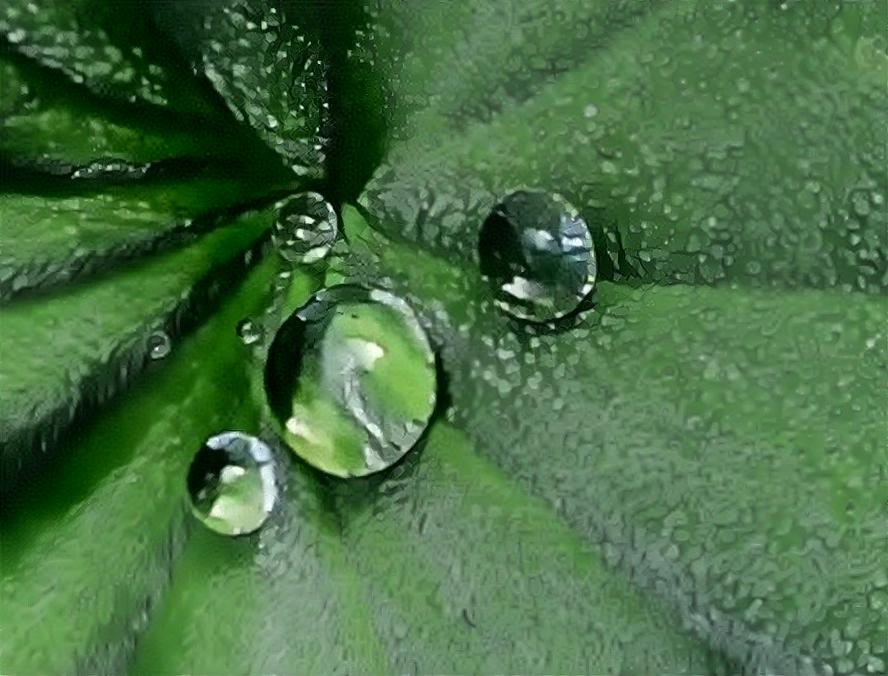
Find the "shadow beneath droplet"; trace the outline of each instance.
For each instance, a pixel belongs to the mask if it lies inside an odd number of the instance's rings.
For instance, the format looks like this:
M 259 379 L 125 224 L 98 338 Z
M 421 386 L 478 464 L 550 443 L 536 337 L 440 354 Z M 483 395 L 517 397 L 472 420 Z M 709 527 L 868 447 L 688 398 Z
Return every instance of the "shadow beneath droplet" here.
M 509 317 L 508 319 L 511 329 L 520 337 L 527 337 L 547 335 L 557 335 L 567 333 L 586 325 L 589 315 L 597 306 L 594 290 L 583 299 L 572 312 L 558 319 L 545 322 L 534 323 Z

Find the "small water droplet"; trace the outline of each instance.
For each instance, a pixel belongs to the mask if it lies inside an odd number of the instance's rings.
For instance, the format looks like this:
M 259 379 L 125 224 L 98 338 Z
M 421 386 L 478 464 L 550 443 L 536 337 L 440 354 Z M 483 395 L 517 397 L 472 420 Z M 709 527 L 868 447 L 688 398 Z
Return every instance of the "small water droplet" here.
M 857 191 L 852 194 L 851 200 L 852 202 L 852 208 L 855 214 L 861 217 L 867 217 L 871 211 L 867 194 L 863 191 Z
M 269 404 L 287 444 L 308 463 L 328 473 L 343 477 L 360 476 L 386 469 L 406 454 L 418 441 L 428 423 L 436 402 L 436 375 L 433 351 L 411 308 L 403 300 L 387 292 L 343 284 L 320 291 L 284 323 L 271 344 L 264 380 Z
M 148 352 L 151 359 L 157 360 L 162 359 L 169 355 L 171 348 L 171 341 L 168 335 L 162 331 L 155 331 L 150 334 L 148 340 Z
M 278 494 L 273 460 L 270 448 L 257 438 L 238 432 L 226 432 L 209 438 L 194 457 L 187 476 L 187 487 L 191 501 L 192 514 L 211 530 L 224 535 L 239 535 L 254 532 L 265 523 L 276 502 Z
M 393 630 L 394 637 L 398 640 L 403 640 L 407 637 L 409 630 L 408 626 L 405 622 L 401 621 L 397 621 L 394 625 Z
M 262 337 L 262 328 L 250 319 L 246 318 L 238 322 L 236 329 L 237 334 L 241 341 L 246 345 L 252 345 L 258 342 Z
M 591 292 L 595 282 L 596 268 L 593 244 L 588 227 L 575 208 L 557 194 L 521 190 L 510 194 L 498 205 L 483 224 L 479 244 L 481 271 L 491 282 L 499 308 L 518 318 L 540 322 L 558 319 L 572 313 Z
M 279 211 L 275 221 L 272 239 L 281 256 L 292 263 L 311 263 L 322 259 L 327 255 L 336 239 L 338 231 L 338 223 L 334 209 L 319 193 L 305 192 L 293 196 L 278 204 Z

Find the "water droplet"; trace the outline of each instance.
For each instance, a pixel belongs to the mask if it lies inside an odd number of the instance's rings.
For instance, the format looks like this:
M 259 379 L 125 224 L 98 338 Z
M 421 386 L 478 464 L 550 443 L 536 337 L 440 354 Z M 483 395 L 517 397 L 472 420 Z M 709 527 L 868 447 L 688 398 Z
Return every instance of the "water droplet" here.
M 277 500 L 277 490 L 273 460 L 270 448 L 257 438 L 238 432 L 226 432 L 209 438 L 197 453 L 188 471 L 187 484 L 192 506 L 192 512 L 207 528 L 224 535 L 239 535 L 254 532 L 265 523 Z
M 335 241 L 338 230 L 337 218 L 333 208 L 319 193 L 305 192 L 293 196 L 277 205 L 279 209 L 272 236 L 274 243 L 282 257 L 293 263 L 312 263 L 325 257 Z
M 393 631 L 394 637 L 398 640 L 403 640 L 407 637 L 409 630 L 408 626 L 405 622 L 401 621 L 397 621 L 393 627 Z
M 491 281 L 499 308 L 518 318 L 540 322 L 557 319 L 572 313 L 593 289 L 596 271 L 593 243 L 588 227 L 575 208 L 558 195 L 522 190 L 510 194 L 498 205 L 483 224 L 479 244 L 481 271 Z
M 246 345 L 251 345 L 257 343 L 262 337 L 262 331 L 261 326 L 258 325 L 250 319 L 245 318 L 238 322 L 236 329 L 237 334 L 241 341 Z
M 162 359 L 169 355 L 171 348 L 171 341 L 168 335 L 162 331 L 155 331 L 150 334 L 148 340 L 148 352 L 151 359 L 157 360 Z
M 320 291 L 284 323 L 271 344 L 265 375 L 266 394 L 283 438 L 296 453 L 313 466 L 339 477 L 360 476 L 383 470 L 399 460 L 416 444 L 427 425 L 436 402 L 436 376 L 434 356 L 426 335 L 406 302 L 387 292 L 343 284 Z
M 852 194 L 851 200 L 852 202 L 852 207 L 855 214 L 861 217 L 865 217 L 869 215 L 871 210 L 867 194 L 863 191 L 857 191 Z

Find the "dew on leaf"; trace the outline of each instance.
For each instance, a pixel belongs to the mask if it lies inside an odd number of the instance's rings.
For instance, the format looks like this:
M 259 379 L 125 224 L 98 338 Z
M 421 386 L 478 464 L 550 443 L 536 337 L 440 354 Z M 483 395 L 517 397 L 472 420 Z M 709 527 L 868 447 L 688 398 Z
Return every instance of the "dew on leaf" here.
M 150 334 L 148 340 L 148 353 L 151 359 L 157 360 L 162 359 L 169 355 L 171 348 L 171 341 L 169 335 L 162 331 L 155 331 Z
M 194 457 L 187 476 L 187 487 L 191 502 L 192 513 L 208 528 L 223 535 L 239 535 L 254 532 L 265 523 L 277 500 L 274 463 L 269 447 L 258 439 L 240 432 L 226 432 L 209 438 Z
M 250 319 L 246 318 L 238 322 L 236 328 L 236 332 L 241 341 L 246 345 L 253 345 L 262 339 L 262 328 L 257 323 Z
M 322 259 L 328 254 L 335 241 L 338 230 L 337 216 L 333 208 L 319 193 L 305 192 L 293 196 L 277 204 L 278 213 L 274 226 L 272 238 L 279 253 L 286 260 L 293 263 L 312 263 Z
M 270 407 L 281 434 L 291 449 L 308 463 L 328 473 L 342 477 L 360 476 L 380 471 L 395 463 L 417 444 L 427 425 L 436 401 L 436 375 L 433 351 L 411 308 L 404 301 L 388 292 L 343 284 L 320 291 L 284 323 L 272 342 L 266 367 L 265 386 Z
M 510 194 L 495 208 L 482 227 L 479 243 L 481 271 L 490 281 L 500 309 L 518 318 L 540 322 L 555 320 L 571 314 L 592 291 L 597 273 L 592 239 L 587 225 L 575 208 L 558 195 L 542 192 L 521 190 Z

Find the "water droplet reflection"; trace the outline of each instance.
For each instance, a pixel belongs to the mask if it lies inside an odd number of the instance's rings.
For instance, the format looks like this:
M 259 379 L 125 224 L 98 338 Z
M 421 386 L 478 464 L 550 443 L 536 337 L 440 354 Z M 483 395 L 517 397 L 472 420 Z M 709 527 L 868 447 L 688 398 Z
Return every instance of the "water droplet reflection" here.
M 266 394 L 285 441 L 302 459 L 324 471 L 340 477 L 360 476 L 383 470 L 398 461 L 416 444 L 427 425 L 436 402 L 436 374 L 432 349 L 412 310 L 404 301 L 387 292 L 346 285 L 322 290 L 284 323 L 271 345 L 266 371 Z
M 334 209 L 319 193 L 305 192 L 293 196 L 278 204 L 278 213 L 274 226 L 272 237 L 274 243 L 281 256 L 292 263 L 312 263 L 322 259 L 327 255 L 336 239 L 338 231 L 338 222 Z
M 481 271 L 491 282 L 498 307 L 513 316 L 531 321 L 542 322 L 561 318 L 576 310 L 593 289 L 596 273 L 594 247 L 588 227 L 575 208 L 558 195 L 541 192 L 521 190 L 510 194 L 498 205 L 483 224 L 479 244 Z
M 171 341 L 168 335 L 162 331 L 151 332 L 148 338 L 148 353 L 151 359 L 157 360 L 162 359 L 169 355 L 171 348 Z
M 207 528 L 224 535 L 239 535 L 254 532 L 264 524 L 277 500 L 274 465 L 270 449 L 260 439 L 238 432 L 227 432 L 209 438 L 191 463 L 187 478 L 187 486 L 191 501 L 192 512 Z
M 262 339 L 262 327 L 250 319 L 246 318 L 238 322 L 236 329 L 237 334 L 241 341 L 246 345 L 253 345 Z

